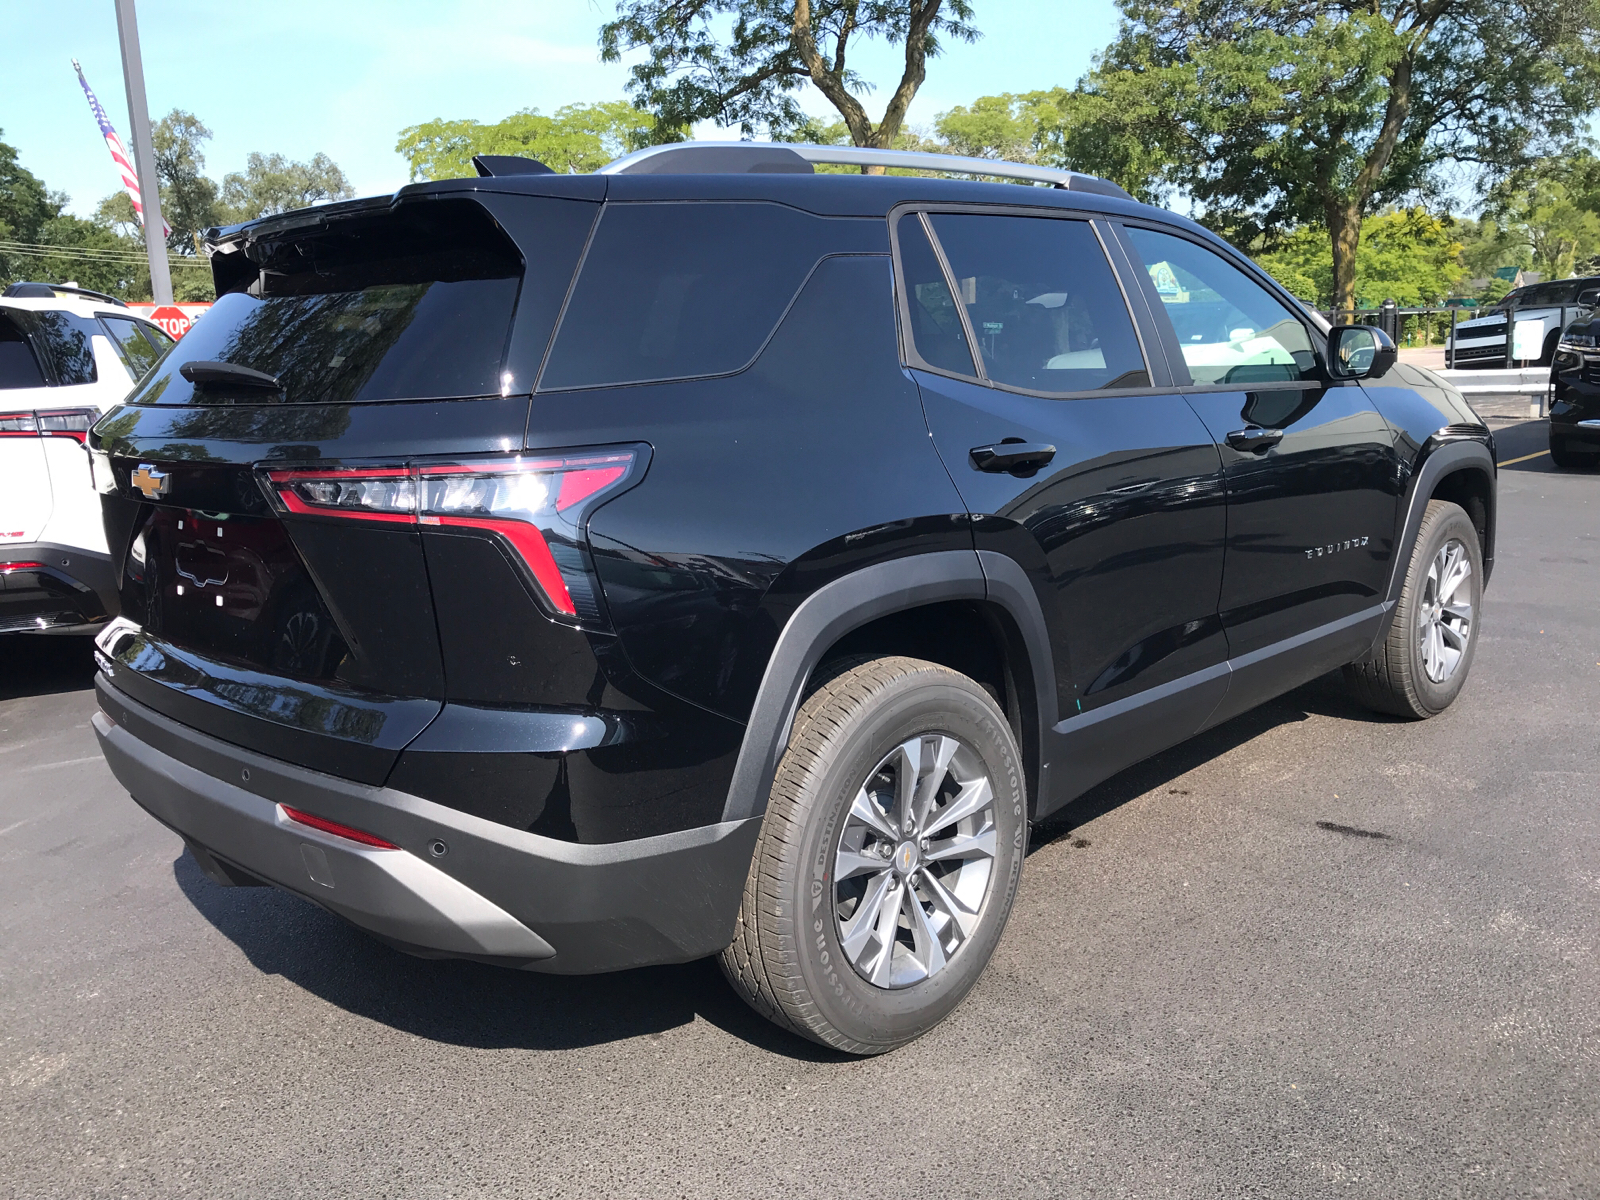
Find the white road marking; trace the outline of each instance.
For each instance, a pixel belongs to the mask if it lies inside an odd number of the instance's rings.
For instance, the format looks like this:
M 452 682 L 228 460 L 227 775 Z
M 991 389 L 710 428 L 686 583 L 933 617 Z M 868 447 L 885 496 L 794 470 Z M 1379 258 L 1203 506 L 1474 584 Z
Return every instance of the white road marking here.
M 104 755 L 96 755 L 68 760 L 63 760 L 51 763 L 37 764 L 33 766 L 20 768 L 20 772 L 27 772 L 80 764 L 92 762 L 104 762 Z

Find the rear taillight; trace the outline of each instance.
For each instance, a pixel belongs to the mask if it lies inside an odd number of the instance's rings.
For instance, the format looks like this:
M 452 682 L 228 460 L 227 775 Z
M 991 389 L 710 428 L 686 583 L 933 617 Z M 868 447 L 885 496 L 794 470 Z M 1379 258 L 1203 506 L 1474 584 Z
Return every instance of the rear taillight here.
M 66 437 L 83 444 L 91 426 L 101 413 L 95 408 L 69 408 L 67 409 L 5 412 L 0 414 L 0 437 Z
M 70 438 L 81 444 L 85 443 L 88 431 L 101 414 L 95 408 L 71 408 L 56 410 L 38 410 L 37 417 L 41 436 Z
M 587 517 L 598 504 L 638 480 L 647 462 L 648 447 L 639 445 L 476 460 L 426 461 L 392 465 L 274 469 L 265 472 L 268 490 L 283 512 L 293 515 L 486 531 L 512 548 L 553 615 L 585 625 L 601 624 L 597 585 L 583 535 Z
M 40 562 L 22 561 L 0 563 L 0 575 L 8 574 L 19 571 L 33 571 L 46 569 L 46 564 Z
M 0 412 L 0 437 L 38 437 L 38 428 L 35 414 L 31 411 L 22 411 L 18 412 Z

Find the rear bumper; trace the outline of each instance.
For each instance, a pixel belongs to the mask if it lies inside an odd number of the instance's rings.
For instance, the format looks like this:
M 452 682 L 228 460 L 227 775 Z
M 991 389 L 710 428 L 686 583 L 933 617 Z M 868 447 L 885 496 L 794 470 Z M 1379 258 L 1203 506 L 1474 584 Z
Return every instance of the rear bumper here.
M 406 951 L 429 956 L 466 957 L 539 971 L 589 973 L 705 957 L 730 942 L 759 824 L 759 817 L 618 844 L 579 845 L 513 830 L 398 791 L 346 781 L 247 751 L 178 724 L 129 698 L 102 675 L 95 682 L 102 711 L 94 716 L 95 731 L 112 771 L 142 807 L 183 837 L 208 875 L 223 884 L 264 882 L 296 893 Z M 291 821 L 281 810 L 283 804 L 377 835 L 400 849 L 377 849 Z
M 39 563 L 38 569 L 0 571 L 0 632 L 88 632 L 118 613 L 119 599 L 109 555 L 53 543 L 31 542 L 0 545 L 0 568 L 13 563 Z

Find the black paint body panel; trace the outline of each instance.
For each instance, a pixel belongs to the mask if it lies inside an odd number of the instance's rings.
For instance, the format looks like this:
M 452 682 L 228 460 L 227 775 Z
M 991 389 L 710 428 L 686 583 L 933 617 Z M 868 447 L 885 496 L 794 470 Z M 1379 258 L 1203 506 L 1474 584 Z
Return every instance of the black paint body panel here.
M 504 396 L 320 406 L 252 403 L 122 406 L 100 422 L 90 441 L 108 456 L 117 492 L 102 499 L 125 612 L 147 628 L 112 657 L 113 686 L 153 712 L 241 748 L 437 804 L 511 832 L 569 843 L 620 844 L 759 816 L 808 676 L 828 649 L 872 621 L 930 604 L 945 618 L 988 621 L 1008 657 L 1034 816 L 1042 816 L 1116 770 L 1361 652 L 1384 627 L 1396 564 L 1407 555 L 1417 481 L 1444 428 L 1489 445 L 1459 398 L 1403 365 L 1373 384 L 1250 392 L 1172 387 L 1174 349 L 1113 230 L 1106 243 L 1147 354 L 1151 388 L 1050 399 L 906 367 L 888 227 L 897 205 L 1002 206 L 1163 221 L 1252 270 L 1216 238 L 1188 222 L 1112 196 L 903 177 L 624 175 L 500 177 L 413 185 L 395 203 L 471 196 L 523 251 L 524 279 L 504 356 Z M 805 264 L 753 358 L 710 376 L 591 388 L 576 371 L 537 389 L 608 205 L 773 206 Z M 648 442 L 643 478 L 592 512 L 585 532 L 602 592 L 600 619 L 585 626 L 552 613 L 503 539 L 480 531 L 281 517 L 258 481 L 259 468 L 550 452 Z M 282 580 L 335 628 L 341 643 L 304 670 L 190 625 L 165 627 L 128 552 L 142 532 L 183 511 L 275 528 Z M 1056 447 L 1052 463 L 1031 477 L 977 470 L 969 451 L 1009 437 Z M 1261 455 L 1229 448 L 1226 435 L 1246 423 L 1284 427 L 1284 442 Z M 144 463 L 170 477 L 164 494 L 141 497 L 129 478 Z M 291 213 L 262 224 L 280 232 L 319 218 Z

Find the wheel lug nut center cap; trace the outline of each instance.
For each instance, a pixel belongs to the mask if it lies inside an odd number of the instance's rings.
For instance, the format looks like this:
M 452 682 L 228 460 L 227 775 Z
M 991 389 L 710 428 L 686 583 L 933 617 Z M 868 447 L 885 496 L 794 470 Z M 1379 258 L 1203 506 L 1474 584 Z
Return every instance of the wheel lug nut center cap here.
M 917 845 L 912 841 L 908 840 L 901 843 L 895 852 L 892 860 L 895 868 L 901 875 L 908 875 L 917 867 L 920 857 Z

